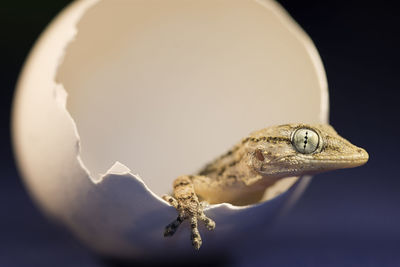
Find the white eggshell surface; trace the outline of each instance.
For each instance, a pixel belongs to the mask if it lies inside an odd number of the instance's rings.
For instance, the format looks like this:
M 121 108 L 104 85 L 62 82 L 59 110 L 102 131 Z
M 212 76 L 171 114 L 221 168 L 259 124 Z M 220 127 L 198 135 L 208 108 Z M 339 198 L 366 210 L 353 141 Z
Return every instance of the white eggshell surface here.
M 175 0 L 81 0 L 72 4 L 53 21 L 34 47 L 21 74 L 14 103 L 13 122 L 14 145 L 20 170 L 29 191 L 43 211 L 70 229 L 91 248 L 108 256 L 134 258 L 193 253 L 190 242 L 188 225 L 183 224 L 172 238 L 163 238 L 163 228 L 177 216 L 176 211 L 159 197 L 163 194 L 171 193 L 172 181 L 179 175 L 196 173 L 202 166 L 224 152 L 250 132 L 267 126 L 292 122 L 326 123 L 328 114 L 328 95 L 324 71 L 317 52 L 309 38 L 276 3 L 268 0 L 252 1 L 206 0 L 197 1 Z M 280 211 L 292 203 L 306 185 L 307 179 L 288 178 L 268 189 L 263 202 L 243 207 L 236 207 L 226 203 L 208 206 L 205 213 L 216 221 L 217 228 L 210 233 L 202 225 L 200 230 L 203 237 L 202 253 L 220 250 L 229 251 L 230 246 L 240 246 L 240 240 L 265 229 Z

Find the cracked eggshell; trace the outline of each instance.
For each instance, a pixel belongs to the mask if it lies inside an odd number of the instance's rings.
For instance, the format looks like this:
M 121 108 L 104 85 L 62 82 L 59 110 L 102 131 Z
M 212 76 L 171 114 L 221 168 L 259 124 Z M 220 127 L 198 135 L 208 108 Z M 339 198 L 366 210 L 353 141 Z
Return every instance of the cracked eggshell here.
M 14 145 L 19 167 L 29 192 L 45 213 L 63 224 L 95 251 L 114 257 L 134 258 L 192 253 L 187 225 L 183 225 L 172 238 L 163 238 L 163 227 L 176 217 L 176 211 L 159 197 L 163 194 L 170 192 L 173 179 L 179 175 L 195 173 L 201 166 L 225 151 L 249 132 L 269 125 L 293 122 L 327 122 L 328 110 L 328 95 L 324 71 L 318 55 L 311 41 L 282 8 L 272 1 L 252 1 L 204 0 L 200 1 L 168 0 L 125 1 L 119 0 L 81 0 L 72 4 L 53 21 L 34 47 L 21 74 L 15 98 L 13 114 L 13 131 Z M 240 239 L 263 230 L 276 214 L 295 200 L 307 183 L 307 178 L 283 180 L 266 191 L 264 202 L 238 208 L 227 203 L 209 206 L 205 212 L 217 222 L 215 231 L 209 232 L 201 226 L 203 241 L 202 253 L 228 250 L 232 246 L 240 247 Z

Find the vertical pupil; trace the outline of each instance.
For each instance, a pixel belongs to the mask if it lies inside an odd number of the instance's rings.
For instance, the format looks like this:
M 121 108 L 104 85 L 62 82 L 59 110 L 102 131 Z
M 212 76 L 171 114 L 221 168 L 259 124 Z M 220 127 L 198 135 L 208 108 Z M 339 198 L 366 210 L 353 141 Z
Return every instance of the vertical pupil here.
M 307 131 L 305 134 L 304 141 L 304 145 L 303 149 L 305 150 L 307 143 L 308 135 L 307 137 L 308 133 Z

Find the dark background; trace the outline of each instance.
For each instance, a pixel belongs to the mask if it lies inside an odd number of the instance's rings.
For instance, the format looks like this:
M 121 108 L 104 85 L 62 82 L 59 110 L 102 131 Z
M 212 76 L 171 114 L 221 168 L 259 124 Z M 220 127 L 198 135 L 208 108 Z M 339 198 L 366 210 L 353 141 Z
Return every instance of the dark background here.
M 318 175 L 289 214 L 277 224 L 268 237 L 261 233 L 259 240 L 251 240 L 260 244 L 259 249 L 237 262 L 229 261 L 237 266 L 263 265 L 274 266 L 400 266 L 400 228 L 399 125 L 399 108 L 398 93 L 400 68 L 399 45 L 400 10 L 392 3 L 384 1 L 316 1 L 282 0 L 280 2 L 311 37 L 320 53 L 326 70 L 330 89 L 331 123 L 343 135 L 357 145 L 364 147 L 370 153 L 370 161 L 363 167 Z M 16 169 L 12 153 L 9 128 L 11 103 L 18 74 L 27 55 L 35 40 L 55 15 L 71 1 L 65 0 L 1 0 L 0 18 L 1 22 L 0 45 L 1 56 L 0 63 L 0 117 L 2 126 L 0 130 L 1 173 L 0 182 L 0 266 L 106 266 L 111 264 L 94 255 L 74 239 L 68 232 L 50 223 L 34 206 L 24 189 Z

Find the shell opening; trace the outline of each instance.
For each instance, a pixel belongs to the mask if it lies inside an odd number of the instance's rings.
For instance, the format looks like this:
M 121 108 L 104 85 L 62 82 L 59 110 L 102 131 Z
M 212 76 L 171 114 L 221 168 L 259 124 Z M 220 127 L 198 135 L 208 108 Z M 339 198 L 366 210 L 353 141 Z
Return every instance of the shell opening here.
M 306 117 L 310 121 L 320 121 L 321 99 L 325 97 L 318 74 L 309 64 L 318 65 L 307 51 L 311 48 L 300 44 L 296 39 L 302 38 L 309 42 L 307 35 L 295 36 L 292 29 L 284 19 L 273 20 L 265 14 L 276 4 L 268 1 L 222 1 L 218 6 L 211 0 L 192 2 L 175 0 L 167 1 L 126 1 L 116 5 L 110 0 L 103 0 L 95 3 L 78 22 L 75 38 L 67 45 L 63 59 L 57 70 L 56 81 L 64 87 L 68 96 L 66 107 L 76 125 L 81 144 L 80 159 L 94 181 L 99 181 L 116 162 L 120 162 L 135 173 L 139 173 L 145 182 L 156 194 L 161 195 L 170 191 L 173 179 L 179 175 L 195 173 L 206 163 L 225 151 L 251 131 L 269 125 L 302 120 Z M 279 191 L 286 191 L 296 179 L 282 181 L 282 187 L 269 194 L 263 199 L 269 199 Z M 309 104 L 301 114 L 292 110 L 305 95 Z M 282 103 L 286 103 L 286 109 L 280 113 Z M 282 41 L 288 46 L 282 48 Z M 305 89 L 311 93 L 304 94 Z

